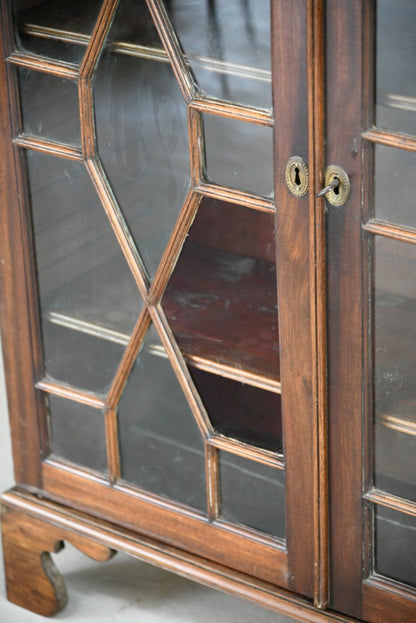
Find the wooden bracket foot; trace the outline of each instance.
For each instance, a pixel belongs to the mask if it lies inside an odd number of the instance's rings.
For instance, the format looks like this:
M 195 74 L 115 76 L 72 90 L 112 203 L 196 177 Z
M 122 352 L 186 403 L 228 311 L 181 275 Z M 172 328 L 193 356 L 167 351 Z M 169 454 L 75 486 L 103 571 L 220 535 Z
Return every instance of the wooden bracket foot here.
M 7 597 L 13 603 L 44 616 L 52 616 L 63 608 L 67 601 L 67 593 L 63 579 L 49 554 L 59 552 L 67 541 L 95 560 L 102 561 L 108 560 L 116 552 L 92 541 L 87 537 L 75 534 L 61 527 L 48 523 L 47 519 L 35 517 L 11 506 L 3 499 L 1 505 L 1 522 Z

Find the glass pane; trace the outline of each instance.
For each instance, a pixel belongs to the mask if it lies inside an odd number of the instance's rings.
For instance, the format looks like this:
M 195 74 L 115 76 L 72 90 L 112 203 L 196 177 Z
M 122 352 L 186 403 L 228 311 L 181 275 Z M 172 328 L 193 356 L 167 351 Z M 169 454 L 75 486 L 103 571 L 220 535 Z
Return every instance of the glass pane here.
M 273 132 L 272 128 L 243 121 L 239 121 L 208 114 L 203 115 L 204 124 L 206 159 L 206 176 L 213 183 L 243 190 L 267 197 L 273 197 Z
M 124 391 L 119 405 L 118 414 L 122 479 L 153 493 L 164 496 L 206 512 L 205 457 L 203 440 L 190 409 L 155 329 L 151 326 Z
M 276 272 L 274 258 L 274 219 L 271 215 L 235 205 L 209 199 L 203 199 L 163 298 L 164 309 L 180 348 L 188 361 L 199 358 L 275 381 L 279 380 Z
M 186 106 L 170 65 L 144 57 L 119 54 L 110 45 L 122 33 L 129 32 L 125 14 L 131 5 L 122 1 L 109 36 L 109 42 L 101 57 L 94 81 L 94 91 L 96 110 L 96 124 L 99 153 L 112 186 L 150 276 L 154 275 L 186 196 L 190 181 Z M 145 45 L 157 36 L 146 9 L 142 4 L 139 20 L 134 19 L 129 26 L 137 26 L 135 37 Z
M 102 0 L 71 0 L 70 4 L 65 0 L 14 0 L 18 44 L 20 48 L 26 51 L 73 63 L 80 63 L 84 55 L 89 38 L 97 19 Z
M 268 109 L 272 107 L 271 84 L 270 13 L 270 0 L 221 0 L 214 2 L 195 2 L 195 0 L 180 0 L 173 3 L 166 2 L 169 15 L 190 63 L 200 88 L 206 95 L 255 107 Z
M 379 219 L 403 226 L 416 227 L 416 154 L 398 149 L 377 145 L 375 149 L 375 216 Z
M 221 517 L 233 523 L 239 523 L 274 536 L 285 538 L 285 472 L 238 456 L 220 451 L 220 458 Z
M 52 455 L 90 469 L 101 472 L 107 473 L 107 458 L 104 413 L 99 410 L 49 394 L 50 429 L 51 433 L 50 450 Z
M 416 55 L 416 39 L 415 35 L 416 13 L 416 5 L 414 0 L 378 0 L 377 5 L 377 82 L 376 105 L 376 122 L 378 126 L 401 132 L 416 134 L 416 84 L 415 77 Z
M 416 587 L 416 519 L 408 515 L 386 508 L 378 507 L 376 513 L 376 571 L 381 574 L 392 578 Z
M 44 345 L 46 375 L 61 381 L 88 390 L 104 393 L 110 384 L 142 306 L 137 288 L 83 164 L 28 151 L 27 156 L 36 253 Z
M 375 441 L 376 445 L 375 478 L 376 485 L 389 491 L 410 499 L 416 500 L 416 326 L 416 246 L 380 237 L 375 239 L 375 292 L 374 296 L 375 314 L 375 402 L 376 414 Z
M 24 132 L 31 135 L 43 137 L 74 145 L 80 145 L 81 141 L 80 134 L 80 120 L 77 84 L 71 81 L 39 72 L 22 68 L 18 70 Z
M 281 395 L 271 392 L 190 367 L 189 370 L 213 425 L 216 431 L 222 434 L 250 444 L 281 453 L 283 452 L 281 406 Z

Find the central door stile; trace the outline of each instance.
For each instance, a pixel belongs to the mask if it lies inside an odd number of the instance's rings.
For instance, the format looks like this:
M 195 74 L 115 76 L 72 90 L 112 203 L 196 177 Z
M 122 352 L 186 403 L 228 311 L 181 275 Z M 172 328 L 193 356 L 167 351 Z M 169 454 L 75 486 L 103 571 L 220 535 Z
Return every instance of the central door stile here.
M 324 163 L 323 38 L 323 0 L 282 0 L 274 3 L 272 16 L 274 105 L 276 125 L 275 137 L 278 292 L 283 419 L 287 476 L 287 540 L 290 589 L 310 597 L 321 608 L 326 606 L 328 598 L 327 453 L 325 326 L 325 262 L 324 201 L 314 198 L 323 178 Z M 309 169 L 309 192 L 302 196 L 292 194 L 286 186 L 285 167 L 292 156 L 299 156 Z
M 328 488 L 328 440 L 326 326 L 326 252 L 325 229 L 325 201 L 316 196 L 322 186 L 325 167 L 325 35 L 324 7 L 325 0 L 307 0 L 308 20 L 307 28 L 308 80 L 309 171 L 310 179 L 309 205 L 311 218 L 310 227 L 310 245 L 311 263 L 310 288 L 313 373 L 313 399 L 315 411 L 313 415 L 315 428 L 314 439 L 314 473 L 315 549 L 316 565 L 314 579 L 314 604 L 320 608 L 326 608 L 329 598 L 329 511 Z

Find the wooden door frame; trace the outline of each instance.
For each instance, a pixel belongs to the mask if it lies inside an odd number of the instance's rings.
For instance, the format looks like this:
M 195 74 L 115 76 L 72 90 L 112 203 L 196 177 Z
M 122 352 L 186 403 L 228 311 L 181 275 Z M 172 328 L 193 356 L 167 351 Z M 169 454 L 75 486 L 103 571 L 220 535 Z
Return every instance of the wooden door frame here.
M 347 171 L 351 181 L 351 196 L 343 208 L 330 208 L 327 215 L 328 267 L 328 361 L 330 528 L 331 608 L 370 622 L 406 623 L 416 616 L 416 590 L 373 573 L 374 543 L 373 504 L 366 492 L 371 488 L 373 477 L 373 402 L 371 390 L 374 384 L 372 371 L 371 252 L 372 244 L 370 227 L 364 226 L 370 217 L 373 193 L 372 142 L 385 140 L 370 131 L 373 124 L 375 63 L 374 53 L 376 0 L 342 2 L 328 0 L 326 11 L 327 62 L 326 66 L 327 94 L 327 164 L 339 164 Z
M 323 182 L 324 166 L 324 91 L 323 86 L 324 64 L 323 2 L 319 0 L 286 0 L 273 4 L 272 28 L 277 37 L 273 48 L 273 67 L 274 101 L 276 125 L 275 144 L 277 218 L 276 222 L 279 322 L 283 418 L 287 472 L 287 533 L 290 581 L 290 589 L 313 598 L 318 607 L 325 607 L 328 599 L 328 533 L 326 379 L 325 248 L 324 201 L 315 197 Z M 301 156 L 309 167 L 309 193 L 301 198 L 292 195 L 286 186 L 285 173 L 286 164 L 293 155 Z M 315 571 L 311 575 L 311 567 L 316 563 Z
M 318 177 L 311 174 L 311 188 L 318 188 L 322 177 L 323 149 L 322 93 L 320 86 L 323 70 L 322 25 L 322 0 L 297 0 L 297 32 L 290 20 L 294 4 L 289 0 L 274 1 L 272 23 L 273 34 L 280 27 L 284 37 L 275 37 L 275 46 L 300 56 L 296 76 L 292 71 L 292 65 L 276 53 L 274 59 L 275 99 L 287 114 L 277 134 L 276 153 L 278 157 L 276 191 L 279 204 L 278 226 L 281 243 L 278 247 L 278 260 L 283 268 L 279 289 L 281 324 L 292 323 L 284 334 L 283 360 L 286 366 L 286 410 L 285 423 L 288 472 L 287 518 L 289 554 L 280 547 L 271 547 L 259 537 L 252 539 L 252 549 L 232 546 L 232 538 L 244 539 L 243 530 L 224 532 L 219 545 L 219 560 L 226 564 L 227 552 L 245 549 L 247 558 L 238 568 L 246 573 L 268 561 L 263 579 L 293 590 L 324 606 L 327 599 L 327 518 L 326 469 L 325 370 L 324 261 L 323 202 L 315 200 L 313 191 L 305 201 L 296 200 L 288 193 L 282 168 L 292 153 L 302 153 L 312 169 L 320 168 Z M 158 516 L 172 521 L 172 529 L 166 539 L 176 546 L 211 557 L 213 548 L 204 523 L 194 512 L 175 513 L 171 507 L 146 495 L 137 495 L 126 487 L 109 488 L 106 481 L 55 461 L 42 459 L 47 453 L 46 416 L 44 393 L 33 388 L 42 368 L 42 353 L 31 226 L 26 207 L 28 202 L 21 149 L 32 145 L 13 145 L 13 140 L 21 131 L 20 107 L 18 101 L 16 69 L 2 58 L 0 68 L 3 88 L 0 102 L 2 130 L 1 143 L 7 164 L 0 181 L 3 223 L 1 234 L 2 283 L 4 287 L 3 340 L 13 443 L 16 482 L 23 487 L 107 520 L 118 522 L 128 528 L 134 526 L 134 516 L 144 518 L 139 529 L 155 538 L 162 538 L 152 530 Z M 13 34 L 10 22 L 10 1 L 0 0 L 2 12 L 2 40 L 5 59 L 13 52 Z M 283 70 L 295 87 L 292 91 L 278 89 Z M 284 245 L 283 238 L 294 234 L 296 241 L 294 245 Z M 55 62 L 47 71 L 62 72 L 66 68 Z M 292 342 L 294 317 L 304 338 L 295 330 L 296 340 Z M 30 62 L 23 53 L 14 63 Z M 189 527 L 180 534 L 181 517 Z M 62 157 L 74 157 L 74 153 L 61 152 Z M 289 126 L 298 131 L 292 136 Z M 301 125 L 297 123 L 299 116 L 304 118 Z M 307 37 L 300 37 L 299 32 L 307 33 Z M 85 159 L 91 155 L 86 148 Z

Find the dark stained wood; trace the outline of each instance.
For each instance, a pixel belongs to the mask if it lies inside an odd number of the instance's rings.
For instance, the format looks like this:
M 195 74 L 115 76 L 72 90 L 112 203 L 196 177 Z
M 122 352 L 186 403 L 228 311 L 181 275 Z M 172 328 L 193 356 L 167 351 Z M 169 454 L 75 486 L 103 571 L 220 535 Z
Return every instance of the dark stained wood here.
M 160 307 L 149 307 L 150 315 L 154 323 L 173 368 L 184 393 L 187 399 L 196 421 L 202 436 L 206 439 L 212 431 L 212 426 L 200 397 L 193 383 L 188 369 L 165 316 L 163 311 Z
M 415 229 L 390 224 L 374 219 L 372 219 L 363 225 L 364 230 L 370 233 L 387 237 L 393 239 L 413 244 L 416 244 L 416 233 Z
M 71 146 L 49 140 L 45 140 L 37 137 L 30 136 L 26 134 L 22 134 L 13 140 L 13 143 L 17 146 L 22 148 L 34 150 L 39 152 L 64 158 L 74 160 L 82 161 L 83 158 L 81 149 Z
M 220 511 L 220 501 L 219 478 L 219 463 L 218 450 L 208 443 L 205 447 L 206 459 L 206 469 L 207 491 L 207 500 L 208 516 L 210 521 L 214 521 L 218 518 Z
M 86 167 L 104 208 L 111 225 L 135 280 L 143 298 L 147 298 L 147 280 L 141 260 L 133 243 L 125 220 L 114 197 L 113 193 L 101 165 L 98 161 L 91 159 L 86 162 Z
M 189 156 L 191 172 L 191 182 L 194 187 L 200 185 L 205 169 L 205 140 L 202 125 L 202 117 L 200 113 L 188 106 L 188 123 L 189 145 Z
M 196 88 L 192 74 L 186 62 L 175 33 L 173 32 L 165 4 L 162 0 L 146 0 L 149 10 L 157 29 L 163 45 L 170 60 L 184 98 L 187 103 L 191 101 L 196 93 Z
M 219 434 L 214 433 L 209 436 L 209 443 L 216 448 L 227 452 L 236 454 L 239 456 L 283 470 L 285 469 L 283 457 L 274 452 L 253 446 L 237 440 L 225 437 Z
M 140 315 L 133 330 L 131 337 L 121 360 L 117 371 L 107 395 L 105 403 L 107 408 L 114 409 L 116 408 L 121 397 L 124 386 L 130 373 L 136 359 L 150 322 L 150 318 L 148 313 L 145 309 Z
M 189 509 L 127 486 L 109 487 L 105 480 L 48 460 L 43 466 L 43 473 L 45 481 L 45 491 L 49 498 L 149 537 L 166 544 L 189 552 L 282 587 L 287 587 L 287 554 L 283 549 L 280 541 L 258 533 L 244 531 L 238 535 L 233 526 L 228 529 L 215 523 L 210 524 L 203 515 Z M 159 528 L 163 525 L 163 535 Z
M 7 596 L 9 601 L 43 616 L 51 616 L 61 610 L 67 602 L 67 596 L 64 582 L 48 552 L 57 553 L 63 548 L 63 538 L 67 538 L 76 547 L 94 559 L 100 561 L 106 561 L 114 554 L 112 550 L 81 535 L 67 533 L 19 510 L 7 505 L 7 501 L 3 500 L 1 507 L 1 522 Z
M 405 513 L 416 518 L 416 503 L 382 491 L 378 491 L 376 488 L 363 495 L 365 499 L 372 502 L 400 512 Z
M 414 136 L 406 135 L 394 132 L 390 132 L 386 130 L 376 129 L 371 129 L 364 132 L 363 131 L 362 138 L 370 142 L 374 143 L 402 149 L 407 151 L 416 152 L 416 137 Z
M 213 184 L 203 180 L 194 190 L 204 196 L 226 201 L 269 213 L 275 213 L 274 201 L 249 193 Z
M 201 196 L 193 192 L 189 192 L 185 200 L 180 214 L 171 237 L 165 249 L 150 290 L 148 299 L 150 304 L 155 304 L 159 302 L 174 268 L 178 257 L 190 227 L 194 219 L 201 201 Z M 198 167 L 195 161 L 198 157 L 195 153 L 191 160 L 194 167 Z M 194 168 L 194 175 L 197 176 L 196 168 Z
M 91 77 L 95 68 L 100 53 L 109 29 L 118 4 L 118 0 L 104 0 L 99 13 L 84 57 L 79 71 L 79 75 L 82 81 L 83 80 Z
M 33 381 L 40 373 L 40 360 L 36 306 L 36 289 L 34 283 L 33 257 L 30 243 L 31 237 L 28 220 L 19 203 L 19 197 L 26 197 L 26 189 L 21 172 L 21 161 L 18 152 L 12 147 L 12 139 L 20 130 L 19 110 L 15 70 L 7 68 L 1 54 L 0 63 L 0 151 L 2 155 L 2 165 L 0 169 L 0 281 L 2 297 L 0 318 L 2 330 L 2 343 L 6 378 L 16 482 L 36 487 L 41 486 L 40 458 L 45 447 L 43 436 L 44 432 L 44 403 L 39 393 L 33 388 Z M 13 41 L 8 13 L 8 3 L 2 2 L 0 16 L 0 49 L 4 50 L 6 56 L 11 52 Z M 15 113 L 10 112 L 9 105 Z
M 311 259 L 310 263 L 311 317 L 313 377 L 313 399 L 316 411 L 314 415 L 315 428 L 313 434 L 316 456 L 314 463 L 314 492 L 315 554 L 317 561 L 317 569 L 314 580 L 314 602 L 319 608 L 327 607 L 329 592 L 329 518 L 328 495 L 328 431 L 327 408 L 327 376 L 326 295 L 325 200 L 315 197 L 323 185 L 323 174 L 325 166 L 324 141 L 325 123 L 325 103 L 322 88 L 325 74 L 324 57 L 325 42 L 324 1 L 310 0 L 307 5 L 308 101 L 309 157 L 310 185 L 309 200 L 311 224 L 310 231 L 310 241 Z
M 285 168 L 290 156 L 299 155 L 307 162 L 309 157 L 308 136 L 307 10 L 305 2 L 288 0 L 272 3 L 272 28 L 274 113 L 276 126 L 275 139 L 275 197 L 277 208 L 276 230 L 280 359 L 285 460 L 286 464 L 286 513 L 289 583 L 290 589 L 313 598 L 314 594 L 314 571 L 316 567 L 315 536 L 317 527 L 314 523 L 313 505 L 316 499 L 314 471 L 315 451 L 313 441 L 316 428 L 312 381 L 312 359 L 314 346 L 312 342 L 311 319 L 310 278 L 314 251 L 310 250 L 310 212 L 308 198 L 298 199 L 289 193 L 285 180 Z
M 78 69 L 76 65 L 62 61 L 57 61 L 40 57 L 26 53 L 15 51 L 8 56 L 7 61 L 12 64 L 38 71 L 47 73 L 51 75 L 74 80 L 78 79 Z
M 19 491 L 12 491 L 4 495 L 2 499 L 3 506 L 11 516 L 22 516 L 21 523 L 35 522 L 43 539 L 46 530 L 53 537 L 73 543 L 83 551 L 99 560 L 104 560 L 115 551 L 122 551 L 137 558 L 195 580 L 210 587 L 220 589 L 227 593 L 246 599 L 266 608 L 308 623 L 320 623 L 325 620 L 341 623 L 355 623 L 352 619 L 329 612 L 322 612 L 312 606 L 309 602 L 271 584 L 254 578 L 244 573 L 233 571 L 223 565 L 202 559 L 168 545 L 148 539 L 147 537 L 57 504 L 43 500 Z
M 361 589 L 363 524 L 362 481 L 360 466 L 362 458 L 362 362 L 363 352 L 361 218 L 361 138 L 363 79 L 362 69 L 363 57 L 362 42 L 365 8 L 359 0 L 340 3 L 335 0 L 328 0 L 326 13 L 327 23 L 326 29 L 327 47 L 326 51 L 327 143 L 327 164 L 338 164 L 346 170 L 351 180 L 351 194 L 347 203 L 341 208 L 328 207 L 327 220 L 328 262 L 328 373 L 330 462 L 329 471 L 330 476 L 331 580 L 331 607 L 361 618 Z
M 249 107 L 223 101 L 219 100 L 211 100 L 207 98 L 199 99 L 200 98 L 195 98 L 190 102 L 189 107 L 200 112 L 221 115 L 222 117 L 226 117 L 272 127 L 275 124 L 271 113 L 263 110 L 257 110 Z
M 386 578 L 376 576 L 364 582 L 363 589 L 363 618 L 370 623 L 380 623 L 386 621 L 390 623 L 408 623 L 415 620 L 416 604 L 416 590 L 408 589 L 402 584 L 400 584 Z
M 64 385 L 56 382 L 52 382 L 46 378 L 35 383 L 36 388 L 45 392 L 51 394 L 72 400 L 81 404 L 84 404 L 94 408 L 101 409 L 105 408 L 105 403 L 103 399 L 98 397 L 93 394 Z
M 201 357 L 274 380 L 279 381 L 278 342 L 276 315 L 276 284 L 273 264 L 206 246 L 193 244 L 192 231 L 185 244 L 162 300 L 162 305 L 179 346 L 185 358 Z

